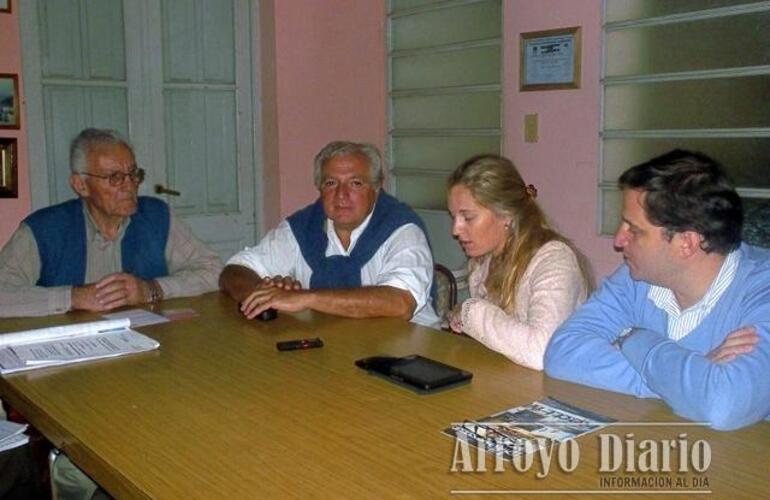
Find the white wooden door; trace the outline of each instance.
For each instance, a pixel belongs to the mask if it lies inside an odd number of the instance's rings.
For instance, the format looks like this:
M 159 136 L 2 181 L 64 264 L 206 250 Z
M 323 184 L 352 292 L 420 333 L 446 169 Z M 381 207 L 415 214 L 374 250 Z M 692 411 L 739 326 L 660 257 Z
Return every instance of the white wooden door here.
M 30 170 L 34 209 L 73 197 L 68 184 L 68 145 L 73 136 L 87 126 L 113 128 L 128 136 L 135 148 L 138 163 L 148 171 L 148 178 L 139 193 L 164 198 L 173 206 L 174 212 L 191 225 L 195 234 L 226 258 L 254 240 L 257 233 L 255 206 L 256 141 L 260 131 L 255 129 L 252 52 L 252 7 L 249 0 L 39 0 L 27 2 L 20 10 L 25 88 L 27 99 Z M 162 193 L 176 191 L 178 197 Z

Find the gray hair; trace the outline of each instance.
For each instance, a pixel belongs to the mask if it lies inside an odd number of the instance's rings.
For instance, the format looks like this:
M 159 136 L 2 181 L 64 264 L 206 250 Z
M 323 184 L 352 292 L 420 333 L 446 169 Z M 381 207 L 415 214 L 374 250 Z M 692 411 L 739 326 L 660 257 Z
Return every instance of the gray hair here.
M 87 167 L 87 155 L 93 149 L 100 146 L 113 145 L 120 145 L 125 147 L 134 155 L 132 147 L 116 130 L 90 128 L 86 128 L 79 133 L 72 141 L 70 145 L 70 168 L 72 173 L 77 173 L 86 171 Z
M 383 180 L 383 176 L 381 155 L 379 151 L 374 145 L 367 143 L 358 143 L 346 141 L 334 141 L 329 143 L 321 149 L 314 159 L 314 181 L 316 186 L 320 188 L 322 167 L 325 163 L 333 158 L 348 155 L 360 155 L 367 159 L 371 181 L 377 185 L 381 185 Z

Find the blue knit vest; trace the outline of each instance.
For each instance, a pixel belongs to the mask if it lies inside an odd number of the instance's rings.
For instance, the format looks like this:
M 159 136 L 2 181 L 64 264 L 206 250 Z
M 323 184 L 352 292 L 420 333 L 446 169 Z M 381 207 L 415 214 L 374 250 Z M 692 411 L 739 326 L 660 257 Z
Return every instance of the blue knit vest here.
M 31 229 L 37 244 L 41 265 L 40 276 L 36 285 L 45 287 L 66 285 L 79 286 L 84 284 L 85 279 L 87 256 L 86 232 L 83 202 L 79 199 L 75 199 L 36 211 L 25 219 L 24 223 Z M 132 274 L 143 279 L 150 279 L 168 275 L 165 257 L 165 253 L 170 223 L 169 209 L 166 203 L 158 199 L 149 197 L 139 197 L 137 210 L 131 217 L 121 242 L 122 271 Z
M 352 288 L 361 286 L 361 269 L 370 259 L 395 230 L 408 223 L 415 224 L 427 235 L 423 222 L 410 207 L 381 190 L 378 195 L 373 213 L 368 225 L 358 239 L 353 250 L 349 256 L 338 255 L 326 257 L 325 253 L 328 245 L 328 240 L 325 229 L 326 216 L 320 199 L 314 203 L 296 212 L 287 219 L 294 236 L 298 243 L 303 257 L 312 270 L 310 289 L 325 288 Z

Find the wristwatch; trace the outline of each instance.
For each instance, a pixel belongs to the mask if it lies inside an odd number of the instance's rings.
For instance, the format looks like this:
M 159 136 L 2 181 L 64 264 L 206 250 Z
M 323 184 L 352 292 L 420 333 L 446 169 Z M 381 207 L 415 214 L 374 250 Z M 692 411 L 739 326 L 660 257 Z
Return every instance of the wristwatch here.
M 147 287 L 145 290 L 145 301 L 151 304 L 155 304 L 159 302 L 163 299 L 163 290 L 155 279 L 146 281 Z
M 628 327 L 621 331 L 621 332 L 618 336 L 611 344 L 615 346 L 620 351 L 624 342 L 640 328 L 636 327 Z

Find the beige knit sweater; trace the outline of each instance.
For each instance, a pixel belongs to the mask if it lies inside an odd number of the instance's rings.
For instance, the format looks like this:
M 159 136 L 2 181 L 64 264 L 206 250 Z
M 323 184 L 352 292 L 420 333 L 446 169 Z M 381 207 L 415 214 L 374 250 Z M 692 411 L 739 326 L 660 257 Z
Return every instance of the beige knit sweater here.
M 570 247 L 560 241 L 551 241 L 542 246 L 533 257 L 519 283 L 516 295 L 515 310 L 512 314 L 507 314 L 496 304 L 487 300 L 488 294 L 485 285 L 489 270 L 490 256 L 485 258 L 475 266 L 471 266 L 469 277 L 470 298 L 462 304 L 462 323 L 464 332 L 478 340 L 491 349 L 501 353 L 516 363 L 537 370 L 542 370 L 544 353 L 548 342 L 555 329 L 586 299 L 587 292 L 577 259 Z

